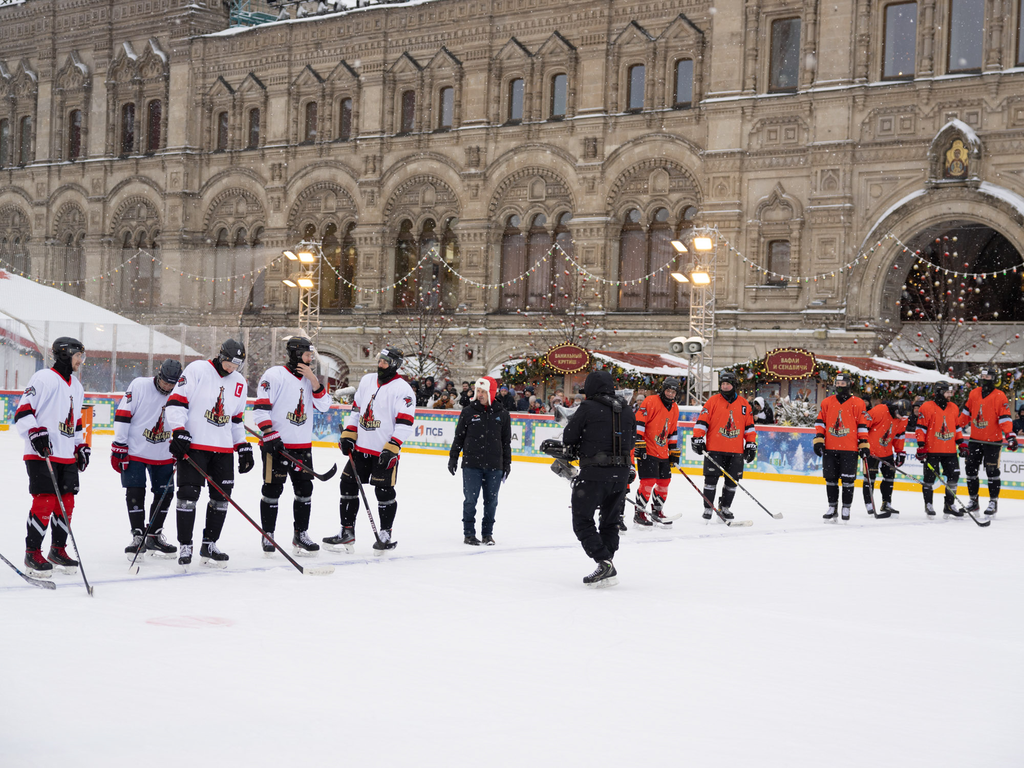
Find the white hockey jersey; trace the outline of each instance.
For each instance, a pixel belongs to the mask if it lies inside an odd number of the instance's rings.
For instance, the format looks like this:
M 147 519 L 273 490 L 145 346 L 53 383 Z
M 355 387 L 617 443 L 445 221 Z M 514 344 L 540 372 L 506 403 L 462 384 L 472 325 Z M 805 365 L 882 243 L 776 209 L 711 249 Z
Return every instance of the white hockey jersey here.
M 311 447 L 313 431 L 313 414 L 309 406 L 322 413 L 330 409 L 331 399 L 327 395 L 327 389 L 321 385 L 317 391 L 313 390 L 312 383 L 302 375 L 293 373 L 284 365 L 270 367 L 262 376 L 257 388 L 257 399 L 254 406 L 255 423 L 262 430 L 270 426 L 278 432 L 287 449 L 307 449 Z
M 67 381 L 53 368 L 38 371 L 31 377 L 19 402 L 14 419 L 15 428 L 25 441 L 24 456 L 25 460 L 43 460 L 33 448 L 29 439 L 29 430 L 41 426 L 47 429 L 52 451 L 51 462 L 69 464 L 75 461 L 75 447 L 85 442 L 82 429 L 81 410 L 84 397 L 84 390 L 79 380 L 73 375 Z
M 369 373 L 362 377 L 354 398 L 352 410 L 345 421 L 345 428 L 355 427 L 357 431 L 356 448 L 368 454 L 378 455 L 390 439 L 400 446 L 412 435 L 415 412 L 415 395 L 410 385 L 403 379 L 397 376 L 382 386 L 378 386 L 377 373 Z
M 114 420 L 114 442 L 128 444 L 129 460 L 152 464 L 171 464 L 174 460 L 169 451 L 170 429 L 165 422 L 165 411 L 168 395 L 160 390 L 153 377 L 138 377 L 130 383 L 116 409 Z
M 229 453 L 245 441 L 243 417 L 246 401 L 246 383 L 241 374 L 237 371 L 222 378 L 210 360 L 197 360 L 186 366 L 168 399 L 165 414 L 165 424 L 172 431 L 184 427 L 191 435 L 193 448 L 207 451 Z

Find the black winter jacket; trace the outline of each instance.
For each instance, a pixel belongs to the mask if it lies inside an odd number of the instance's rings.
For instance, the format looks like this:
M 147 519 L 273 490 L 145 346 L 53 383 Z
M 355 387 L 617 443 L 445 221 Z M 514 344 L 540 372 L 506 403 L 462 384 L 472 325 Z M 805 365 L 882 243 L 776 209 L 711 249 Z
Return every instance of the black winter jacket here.
M 509 469 L 511 462 L 511 422 L 509 413 L 499 401 L 485 407 L 475 399 L 461 411 L 450 451 L 450 458 L 457 458 L 461 452 L 463 456 L 463 466 L 481 469 Z
M 594 371 L 588 375 L 583 390 L 586 398 L 569 420 L 563 432 L 563 445 L 573 449 L 580 460 L 580 480 L 624 481 L 628 479 L 630 462 L 629 457 L 636 440 L 636 431 L 634 414 L 623 399 L 615 396 L 612 376 L 606 371 Z M 620 434 L 616 441 L 613 434 L 613 414 L 616 406 L 620 409 L 618 415 Z M 614 466 L 615 455 L 622 458 L 619 466 Z M 602 460 L 609 462 L 602 465 L 591 463 Z

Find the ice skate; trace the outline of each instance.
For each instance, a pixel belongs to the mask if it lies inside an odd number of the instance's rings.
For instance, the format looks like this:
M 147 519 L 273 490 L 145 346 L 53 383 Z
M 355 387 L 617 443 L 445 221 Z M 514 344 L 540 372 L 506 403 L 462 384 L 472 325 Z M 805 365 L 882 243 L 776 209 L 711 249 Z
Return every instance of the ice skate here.
M 705 507 L 702 516 L 706 523 L 710 523 L 713 515 L 713 511 L 711 508 Z
M 129 545 L 125 547 L 124 551 L 130 563 L 135 560 L 137 555 L 142 555 L 147 551 L 143 531 L 135 528 L 132 532 L 133 538 Z
M 47 559 L 62 572 L 68 575 L 74 575 L 78 573 L 79 562 L 70 557 L 63 546 L 51 546 Z
M 350 554 L 354 553 L 355 536 L 354 533 L 354 526 L 343 526 L 339 534 L 336 536 L 327 537 L 322 540 L 327 550 L 335 552 L 344 552 Z
M 979 500 L 977 496 L 973 496 L 969 498 L 969 502 L 966 506 L 966 511 L 970 513 L 976 513 L 980 512 L 980 505 Z
M 496 543 L 493 537 L 489 535 L 485 535 L 487 536 L 483 536 L 481 541 L 483 545 L 488 546 L 494 546 Z
M 722 505 L 719 509 L 720 518 L 724 521 L 730 521 L 734 520 L 734 516 L 729 507 Z
M 178 560 L 178 565 L 186 574 L 192 562 L 193 546 L 190 544 L 181 544 Z
M 274 535 L 274 531 L 266 531 L 266 536 L 261 538 L 261 547 L 265 558 L 270 558 L 274 555 L 276 548 L 273 542 Z
M 649 517 L 653 523 L 661 527 L 671 527 L 673 521 L 667 517 L 662 513 L 660 505 L 656 506 L 653 506 Z
M 145 542 L 146 550 L 152 557 L 169 559 L 174 557 L 177 552 L 177 548 L 168 542 L 164 537 L 161 531 L 157 531 L 148 535 Z
M 202 565 L 213 568 L 223 569 L 227 567 L 228 555 L 220 550 L 215 541 L 204 541 L 200 550 L 200 556 Z
M 464 544 L 474 546 L 478 546 L 482 543 L 476 536 L 475 534 L 469 534 L 464 537 Z
M 847 506 L 843 506 L 841 512 L 841 520 L 844 524 L 849 522 L 850 518 L 851 511 L 851 507 Z
M 951 501 L 947 499 L 944 504 L 943 511 L 944 520 L 951 517 L 956 518 L 962 518 L 964 514 L 962 510 L 956 507 Z
M 643 530 L 653 528 L 653 522 L 648 517 L 645 511 L 639 505 L 636 509 L 634 516 L 634 527 Z
M 628 529 L 625 523 L 623 515 L 620 515 L 618 521 L 618 528 L 621 533 L 626 532 Z
M 837 521 L 838 512 L 837 511 L 837 505 L 830 504 L 827 511 L 823 517 L 826 522 L 831 522 L 833 523 Z
M 293 538 L 292 547 L 293 555 L 307 557 L 318 557 L 320 546 L 313 541 L 308 535 L 307 531 L 295 532 Z
M 865 500 L 865 510 L 869 516 L 877 516 L 877 512 L 873 500 Z
M 997 511 L 998 505 L 997 499 L 990 499 L 987 507 L 984 513 L 987 516 L 992 516 L 996 515 Z
M 590 574 L 583 578 L 583 583 L 592 588 L 603 588 L 618 585 L 617 572 L 611 560 L 601 560 L 598 564 L 596 569 Z
M 936 512 L 933 503 L 925 503 L 925 511 L 929 518 L 933 518 L 936 517 Z
M 877 517 L 884 518 L 892 516 L 897 516 L 901 513 L 888 502 L 883 502 L 882 506 L 877 514 Z
M 53 564 L 43 557 L 41 550 L 36 549 L 34 550 L 26 550 L 25 561 L 25 565 L 28 570 L 29 575 L 35 578 L 42 578 L 49 579 L 52 575 Z
M 391 530 L 384 529 L 379 532 L 377 541 L 372 545 L 375 557 L 380 557 L 384 555 L 397 547 L 397 542 L 391 538 Z

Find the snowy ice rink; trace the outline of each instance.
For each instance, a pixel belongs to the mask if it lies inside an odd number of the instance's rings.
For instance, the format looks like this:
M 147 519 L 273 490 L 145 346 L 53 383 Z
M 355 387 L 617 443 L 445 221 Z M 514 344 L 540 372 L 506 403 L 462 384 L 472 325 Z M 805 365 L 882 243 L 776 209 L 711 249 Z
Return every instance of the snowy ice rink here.
M 229 570 L 177 575 L 170 560 L 149 560 L 133 578 L 122 550 L 130 539 L 120 481 L 108 464 L 110 437 L 97 437 L 73 522 L 95 598 L 87 597 L 80 577 L 57 576 L 55 593 L 30 587 L 4 565 L 0 570 L 0 765 L 10 768 L 41 766 L 618 766 L 805 766 L 992 767 L 1024 765 L 1024 610 L 1024 501 L 1004 500 L 996 523 L 984 530 L 965 520 L 926 522 L 919 494 L 896 492 L 897 520 L 869 520 L 858 497 L 849 526 L 823 524 L 824 486 L 751 481 L 748 488 L 785 519 L 773 520 L 740 493 L 733 507 L 737 517 L 754 520 L 750 529 L 703 524 L 694 490 L 680 477 L 673 478 L 668 511 L 684 513 L 670 531 L 628 531 L 616 560 L 620 586 L 590 591 L 580 581 L 593 567 L 573 538 L 567 506 L 570 489 L 543 464 L 516 462 L 500 499 L 493 549 L 462 545 L 460 479 L 447 475 L 444 456 L 406 454 L 401 462 L 396 552 L 384 562 L 370 556 L 372 536 L 364 514 L 357 520 L 357 555 L 321 554 L 338 568 L 331 577 L 302 576 L 280 557 L 264 559 L 257 533 L 232 509 L 220 545 L 231 557 Z M 0 535 L 0 552 L 21 565 L 29 497 L 18 437 L 0 432 L 0 473 L 9 497 Z M 338 528 L 336 479 L 316 487 L 311 535 L 318 541 Z M 235 499 L 258 520 L 259 471 L 241 477 Z M 315 450 L 318 471 L 343 460 L 338 450 Z M 290 528 L 290 488 L 282 500 L 281 536 Z

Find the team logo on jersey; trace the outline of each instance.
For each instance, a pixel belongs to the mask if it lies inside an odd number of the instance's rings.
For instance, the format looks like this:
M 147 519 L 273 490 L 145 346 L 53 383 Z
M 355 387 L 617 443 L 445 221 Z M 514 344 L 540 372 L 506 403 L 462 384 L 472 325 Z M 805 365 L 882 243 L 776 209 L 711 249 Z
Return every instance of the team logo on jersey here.
M 949 431 L 946 417 L 944 416 L 941 428 L 936 434 L 937 439 L 941 441 L 946 441 L 951 440 L 955 437 L 954 433 Z
M 187 383 L 186 377 L 183 375 L 178 379 L 177 384 L 179 386 L 185 386 Z
M 733 414 L 730 410 L 729 419 L 726 425 L 720 427 L 718 431 L 721 436 L 727 439 L 734 439 L 740 435 L 740 430 L 736 427 L 733 416 Z
M 890 444 L 892 435 L 892 425 L 890 424 L 887 428 L 885 433 L 879 440 L 879 447 L 886 447 Z
M 130 390 L 126 391 L 124 396 L 127 403 L 132 401 L 132 393 Z
M 979 412 L 974 422 L 973 421 L 973 426 L 983 429 L 989 427 L 989 421 L 983 418 L 983 413 L 979 409 Z
M 224 387 L 221 385 L 217 399 L 213 407 L 205 412 L 205 416 L 208 422 L 213 425 L 218 427 L 223 426 L 230 421 L 230 417 L 225 413 L 224 404 Z
M 842 419 L 842 414 L 840 411 L 837 415 L 836 420 L 829 430 L 830 434 L 837 437 L 845 437 L 850 433 L 850 429 L 845 426 Z
M 259 387 L 263 390 L 267 392 L 269 392 L 270 388 L 270 383 L 266 380 L 262 380 L 259 385 Z
M 36 393 L 34 386 L 28 386 L 24 391 L 24 395 L 27 396 L 34 396 Z
M 164 413 L 165 407 L 161 409 L 157 421 L 153 426 L 143 431 L 143 435 L 147 441 L 154 444 L 158 444 L 167 440 L 170 438 L 170 431 L 165 428 L 164 421 Z
M 286 414 L 286 419 L 293 424 L 299 426 L 303 425 L 307 420 L 307 415 L 304 403 L 304 398 L 302 390 L 300 388 L 298 402 L 296 407 L 293 411 Z
M 71 400 L 67 417 L 59 426 L 60 433 L 66 437 L 74 437 L 76 422 L 74 415 L 74 405 L 73 400 Z
M 413 403 L 413 401 L 411 397 L 407 396 L 403 398 L 406 407 L 412 407 Z
M 381 422 L 374 418 L 372 401 L 365 412 L 361 416 L 359 422 L 360 427 L 367 430 L 375 430 L 381 427 Z
M 663 447 L 667 445 L 668 429 L 668 425 L 666 421 L 662 429 L 661 433 L 656 436 L 654 441 L 656 445 Z

